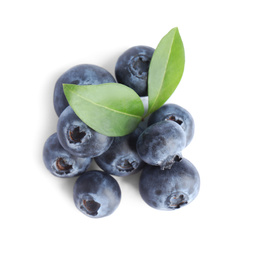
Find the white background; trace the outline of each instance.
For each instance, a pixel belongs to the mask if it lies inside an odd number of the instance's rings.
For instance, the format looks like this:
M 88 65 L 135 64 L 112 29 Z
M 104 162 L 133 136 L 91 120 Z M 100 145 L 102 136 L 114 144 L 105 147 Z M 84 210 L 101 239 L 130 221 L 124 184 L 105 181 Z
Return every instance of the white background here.
M 252 160 L 253 106 L 252 101 L 253 41 L 252 26 L 253 22 L 251 1 L 136 1 L 74 1 L 20 1 L 1 1 L 0 8 L 1 39 L 0 43 L 1 89 L 1 171 L 0 258 L 5 260 L 14 259 L 178 259 L 253 259 L 252 246 L 253 235 L 252 186 L 253 177 Z M 44 166 L 42 159 L 42 148 L 47 137 L 56 131 L 57 118 L 53 106 L 53 91 L 56 80 L 64 71 L 77 64 L 86 63 L 99 65 L 114 74 L 114 67 L 119 55 L 134 45 L 147 45 L 155 48 L 162 37 L 173 27 L 178 27 L 185 46 L 186 61 L 183 78 L 170 100 L 187 109 L 195 119 L 196 129 L 193 141 L 182 154 L 195 165 L 201 177 L 201 189 L 197 198 L 188 206 L 173 212 L 158 211 L 143 203 L 138 191 L 138 175 L 126 178 L 117 178 L 122 191 L 121 204 L 111 216 L 100 219 L 88 218 L 76 209 L 72 197 L 72 190 L 75 179 L 60 179 L 50 174 Z

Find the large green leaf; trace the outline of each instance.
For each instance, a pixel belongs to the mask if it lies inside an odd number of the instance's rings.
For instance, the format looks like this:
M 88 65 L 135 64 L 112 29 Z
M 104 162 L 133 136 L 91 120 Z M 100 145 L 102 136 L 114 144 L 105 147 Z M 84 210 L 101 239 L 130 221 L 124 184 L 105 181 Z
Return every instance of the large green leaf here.
M 179 33 L 178 28 L 174 28 L 166 35 L 165 35 L 159 43 L 152 57 L 149 69 L 148 76 L 148 89 L 149 105 L 148 114 L 152 113 L 163 105 L 168 99 L 174 91 L 178 85 L 180 81 L 183 74 L 185 61 L 185 56 L 183 44 Z
M 138 125 L 141 120 L 144 113 L 144 109 L 143 104 L 139 96 L 130 88 L 124 85 L 116 83 L 106 83 L 99 85 L 83 85 L 63 84 L 64 93 L 70 105 L 80 119 L 97 132 L 109 136 L 122 136 L 131 133 Z

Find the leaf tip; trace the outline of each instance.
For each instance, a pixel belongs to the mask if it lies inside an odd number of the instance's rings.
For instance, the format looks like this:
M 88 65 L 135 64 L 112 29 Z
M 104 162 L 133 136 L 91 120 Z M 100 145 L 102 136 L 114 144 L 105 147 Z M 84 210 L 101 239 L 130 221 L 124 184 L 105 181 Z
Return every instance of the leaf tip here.
M 63 91 L 66 98 L 70 105 L 71 91 L 72 90 L 74 86 L 75 86 L 77 85 L 64 83 L 62 85 L 63 87 Z
M 179 34 L 179 30 L 178 27 L 176 27 L 172 28 L 169 32 L 170 33 L 174 33 L 174 35 L 177 34 Z
M 66 94 L 66 92 L 70 90 L 77 85 L 73 84 L 64 83 L 62 84 L 64 93 Z
M 68 84 L 63 83 L 62 85 L 64 93 L 65 93 L 66 89 L 67 91 L 68 85 Z
M 64 91 L 68 89 L 69 85 L 69 84 L 64 83 L 62 84 L 63 88 Z

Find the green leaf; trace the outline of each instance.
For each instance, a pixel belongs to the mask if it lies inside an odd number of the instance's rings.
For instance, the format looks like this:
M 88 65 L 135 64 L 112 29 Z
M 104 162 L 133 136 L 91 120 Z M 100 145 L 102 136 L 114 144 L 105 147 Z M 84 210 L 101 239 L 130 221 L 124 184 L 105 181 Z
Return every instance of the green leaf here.
M 178 28 L 173 28 L 168 34 L 163 37 L 156 48 L 151 60 L 148 75 L 148 89 L 149 105 L 148 114 L 150 114 L 162 106 L 168 99 L 172 94 L 178 85 L 180 81 L 183 74 L 185 61 L 185 56 L 183 44 L 179 33 Z
M 138 125 L 142 119 L 144 112 L 144 106 L 139 96 L 130 88 L 124 85 L 116 83 L 104 83 L 106 84 L 94 85 L 83 85 L 63 84 L 64 93 L 70 105 L 80 119 L 97 132 L 109 136 L 123 136 L 132 132 Z

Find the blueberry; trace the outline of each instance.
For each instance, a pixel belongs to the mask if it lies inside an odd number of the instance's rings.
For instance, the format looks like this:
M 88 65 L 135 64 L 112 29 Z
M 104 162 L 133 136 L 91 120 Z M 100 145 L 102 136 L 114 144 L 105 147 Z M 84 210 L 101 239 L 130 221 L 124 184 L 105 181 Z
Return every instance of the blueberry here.
M 148 72 L 151 59 L 154 52 L 153 48 L 146 46 L 136 46 L 127 50 L 118 58 L 115 69 L 115 75 L 118 82 L 123 84 L 131 88 L 136 91 L 138 95 L 143 96 L 147 96 L 147 84 Z
M 44 145 L 43 152 L 43 158 L 45 165 L 50 172 L 54 175 L 58 177 L 73 177 L 78 176 L 85 172 L 89 166 L 91 162 L 91 158 L 81 158 L 74 156 L 65 150 L 60 144 L 57 137 L 57 133 L 54 133 L 47 139 Z
M 113 76 L 106 70 L 105 69 L 95 65 L 87 64 L 83 64 L 72 67 L 60 76 L 55 85 L 54 94 L 54 107 L 56 112 L 59 117 L 61 113 L 69 104 L 64 94 L 62 84 L 64 83 L 80 85 L 95 85 L 104 83 L 108 83 L 115 82 L 115 80 Z
M 115 137 L 113 142 L 109 149 L 100 156 L 95 158 L 97 165 L 103 170 L 117 176 L 125 176 L 130 175 L 136 173 L 142 169 L 144 165 L 144 163 L 140 158 L 136 150 L 136 144 L 138 136 L 141 134 L 142 130 L 141 128 L 137 128 L 134 132 L 128 135 L 120 137 Z
M 150 206 L 156 209 L 165 210 L 174 210 L 182 207 L 183 206 L 187 205 L 195 199 L 198 194 L 200 186 L 200 178 L 197 170 L 193 164 L 189 161 L 184 158 L 179 162 L 175 162 L 170 169 L 161 170 L 159 167 L 148 165 L 145 166 L 141 174 L 139 184 L 139 189 L 141 196 L 146 203 Z
M 186 146 L 190 143 L 193 137 L 194 133 L 195 126 L 193 118 L 189 112 L 185 109 L 175 104 L 165 104 L 153 113 L 151 115 L 148 121 L 148 125 L 151 125 L 157 122 L 165 120 L 170 120 L 174 121 L 180 125 L 184 131 L 186 135 Z
M 121 198 L 121 191 L 119 186 L 116 180 L 110 175 L 101 171 L 89 171 L 84 174 L 78 178 L 74 186 L 73 192 L 75 205 L 81 212 L 90 217 L 94 218 L 98 218 L 107 216 L 114 212 L 118 206 L 120 202 Z
M 109 148 L 113 141 L 113 137 L 109 137 L 99 133 L 95 131 L 89 127 L 78 117 L 69 105 L 61 114 L 58 120 L 57 128 L 57 132 L 59 141 L 65 150 L 74 155 L 80 157 L 88 157 L 92 158 L 100 155 L 106 151 Z
M 145 129 L 138 139 L 136 145 L 137 151 L 142 160 L 151 165 L 159 166 L 163 169 L 166 168 L 170 168 L 174 161 L 180 160 L 181 156 L 181 152 L 184 148 L 186 143 L 186 139 L 185 134 L 183 130 L 176 122 L 172 121 L 162 121 L 152 125 Z

